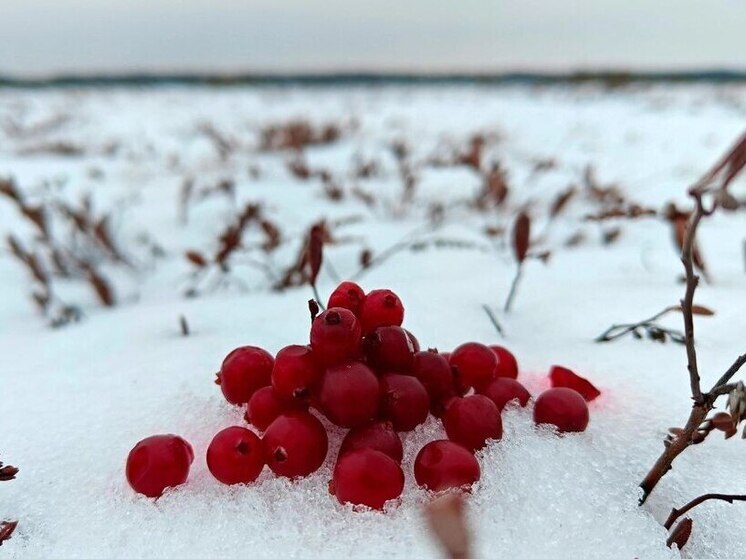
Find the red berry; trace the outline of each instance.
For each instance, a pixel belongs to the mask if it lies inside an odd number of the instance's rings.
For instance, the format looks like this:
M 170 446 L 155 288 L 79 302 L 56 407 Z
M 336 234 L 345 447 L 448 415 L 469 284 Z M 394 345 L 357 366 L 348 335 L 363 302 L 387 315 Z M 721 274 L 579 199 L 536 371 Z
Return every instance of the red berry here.
M 485 396 L 476 394 L 462 398 L 455 398 L 447 405 L 442 421 L 449 439 L 462 445 L 472 451 L 480 449 L 484 447 L 488 439 L 502 439 L 502 423 L 500 413 L 497 407 L 490 399 Z
M 206 459 L 208 468 L 213 476 L 219 481 L 226 484 L 250 483 L 256 480 L 265 465 L 261 440 L 258 436 L 251 431 L 242 427 L 235 426 L 226 428 L 215 435 L 207 450 Z
M 560 366 L 553 366 L 550 371 L 549 375 L 552 387 L 563 387 L 570 388 L 577 391 L 588 403 L 602 394 L 591 382 L 568 369 Z
M 271 374 L 274 362 L 273 357 L 263 349 L 252 346 L 243 346 L 230 352 L 223 362 L 216 381 L 220 386 L 227 401 L 234 404 L 244 404 L 248 402 L 255 391 L 260 388 L 269 385 L 271 380 Z
M 361 321 L 364 335 L 370 332 L 381 326 L 399 326 L 402 324 L 404 315 L 404 308 L 398 296 L 392 291 L 385 289 L 371 291 L 366 298 L 361 313 Z
M 554 424 L 560 432 L 581 432 L 585 430 L 589 421 L 589 412 L 586 402 L 578 392 L 569 388 L 560 387 L 547 389 L 536 400 L 534 408 L 534 420 L 536 424 Z
M 397 326 L 384 326 L 376 329 L 365 337 L 363 341 L 363 349 L 368 365 L 379 371 L 384 370 L 402 372 L 408 372 L 411 368 L 415 351 L 410 338 L 405 330 Z
M 336 289 L 331 294 L 328 301 L 327 308 L 331 308 L 335 307 L 344 308 L 349 310 L 358 317 L 360 317 L 363 304 L 366 296 L 362 288 L 357 283 L 349 281 L 344 281 L 338 285 Z
M 443 355 L 432 350 L 417 352 L 414 356 L 412 370 L 413 375 L 421 382 L 427 391 L 432 404 L 441 402 L 445 397 L 454 394 L 451 366 Z
M 310 338 L 311 346 L 318 360 L 324 365 L 334 365 L 360 356 L 361 332 L 361 326 L 354 314 L 349 310 L 335 307 L 325 311 L 314 319 L 311 329 Z
M 313 388 L 318 384 L 323 371 L 309 346 L 291 345 L 282 349 L 277 353 L 271 377 L 273 387 L 278 397 L 287 401 L 299 401 L 308 402 Z
M 495 377 L 518 378 L 518 365 L 515 356 L 508 350 L 502 346 L 494 345 L 490 345 L 489 348 L 493 351 L 497 358 L 497 365 L 495 373 Z
M 453 488 L 459 488 L 471 485 L 480 479 L 480 467 L 475 457 L 469 450 L 454 442 L 447 440 L 435 440 L 425 445 L 417 455 L 414 465 L 414 473 L 417 484 L 433 491 L 441 491 Z
M 320 468 L 324 461 L 328 450 L 328 440 L 325 428 L 317 418 L 306 412 L 292 411 L 281 415 L 267 428 L 262 439 L 264 454 L 267 464 L 273 472 L 279 475 L 290 478 L 307 476 Z
M 331 367 L 324 372 L 320 385 L 318 396 L 320 409 L 331 422 L 342 427 L 353 428 L 371 422 L 377 415 L 380 390 L 378 378 L 367 366 L 358 362 L 351 362 Z
M 266 430 L 269 425 L 282 413 L 295 409 L 303 409 L 307 406 L 302 402 L 288 402 L 279 399 L 272 386 L 267 386 L 256 391 L 252 396 L 247 406 L 245 415 L 245 419 L 261 431 Z
M 418 340 L 410 331 L 405 329 L 405 331 L 411 342 L 415 352 L 419 352 L 421 348 L 420 349 L 420 344 Z
M 375 423 L 350 430 L 344 438 L 339 451 L 339 457 L 349 452 L 363 448 L 368 448 L 382 452 L 398 462 L 401 462 L 403 457 L 403 450 L 402 443 L 391 422 L 387 421 L 380 421 Z
M 427 392 L 421 382 L 412 376 L 388 373 L 381 377 L 381 401 L 380 406 L 382 416 L 391 421 L 396 431 L 410 431 L 425 421 L 429 413 L 430 402 Z
M 339 458 L 334 471 L 333 480 L 330 489 L 341 503 L 351 503 L 355 505 L 362 505 L 375 509 L 382 510 L 386 502 L 397 498 L 401 495 L 404 484 L 404 474 L 399 464 L 389 456 L 377 450 L 365 448 L 347 453 Z
M 530 394 L 523 385 L 514 379 L 501 377 L 495 379 L 478 392 L 486 396 L 493 401 L 500 412 L 505 407 L 507 403 L 517 399 L 520 406 L 524 408 L 530 398 Z
M 451 355 L 449 361 L 453 369 L 457 384 L 462 387 L 471 387 L 478 388 L 490 382 L 495 376 L 495 371 L 497 364 L 497 358 L 494 352 L 488 347 L 482 344 L 474 342 L 469 342 L 462 345 L 455 349 Z
M 152 436 L 139 441 L 129 453 L 126 463 L 126 477 L 131 487 L 137 492 L 150 497 L 160 497 L 166 488 L 180 485 L 186 482 L 194 455 L 190 444 L 181 437 L 170 434 Z

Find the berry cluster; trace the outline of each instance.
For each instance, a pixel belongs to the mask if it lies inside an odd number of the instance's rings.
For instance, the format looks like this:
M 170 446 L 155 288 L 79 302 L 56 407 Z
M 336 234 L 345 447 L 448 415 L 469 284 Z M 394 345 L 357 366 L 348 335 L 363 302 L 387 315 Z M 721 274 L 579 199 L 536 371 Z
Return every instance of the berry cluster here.
M 416 484 L 433 491 L 469 487 L 480 478 L 480 466 L 474 454 L 491 440 L 502 439 L 501 410 L 512 400 L 525 407 L 531 396 L 519 381 L 517 359 L 505 348 L 468 342 L 449 353 L 421 349 L 415 335 L 401 327 L 405 312 L 400 298 L 391 290 L 374 290 L 367 294 L 355 283 L 343 282 L 331 294 L 327 309 L 312 320 L 309 345 L 291 345 L 280 350 L 274 358 L 262 348 L 247 346 L 236 348 L 224 360 L 216 381 L 228 402 L 246 407 L 245 418 L 262 436 L 242 426 L 229 427 L 216 434 L 206 452 L 207 467 L 216 479 L 224 484 L 252 483 L 266 466 L 277 475 L 294 478 L 310 475 L 325 462 L 329 446 L 328 433 L 319 416 L 348 431 L 341 443 L 329 488 L 340 502 L 382 509 L 386 502 L 400 497 L 404 486 L 400 432 L 412 431 L 432 414 L 440 419 L 449 439 L 429 441 L 418 453 L 413 467 Z M 129 454 L 126 471 L 129 484 L 138 492 L 155 498 L 165 489 L 185 482 L 194 456 L 190 445 L 176 435 L 161 435 L 141 440 Z M 554 367 L 550 376 L 554 387 L 542 393 L 534 403 L 534 419 L 537 424 L 552 424 L 561 432 L 583 432 L 589 421 L 587 401 L 599 395 L 594 386 L 565 368 Z

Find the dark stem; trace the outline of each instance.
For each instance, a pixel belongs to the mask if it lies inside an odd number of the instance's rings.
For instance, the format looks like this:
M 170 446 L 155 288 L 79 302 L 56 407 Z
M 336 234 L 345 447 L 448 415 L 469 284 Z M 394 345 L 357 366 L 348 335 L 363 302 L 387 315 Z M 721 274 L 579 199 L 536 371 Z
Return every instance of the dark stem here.
M 686 288 L 684 297 L 681 302 L 685 331 L 685 344 L 687 355 L 687 366 L 690 378 L 690 386 L 692 397 L 695 403 L 699 404 L 703 402 L 694 339 L 694 323 L 692 310 L 694 295 L 700 278 L 694 273 L 693 250 L 697 228 L 705 212 L 701 194 L 693 192 L 696 203 L 696 208 L 689 221 L 682 245 L 681 259 L 685 269 L 686 281 Z
M 482 307 L 494 327 L 499 335 L 504 338 L 505 336 L 504 332 L 497 318 L 491 309 L 488 305 L 484 304 Z
M 677 310 L 680 307 L 674 306 L 669 306 L 651 317 L 636 323 L 620 324 L 613 324 L 605 331 L 597 337 L 594 341 L 601 342 L 611 341 L 621 337 L 633 331 L 638 328 L 650 326 L 658 326 L 652 323 L 670 312 Z M 670 331 L 666 329 L 657 327 L 664 331 L 677 333 L 674 331 Z M 621 330 L 618 332 L 614 332 L 617 330 Z
M 686 289 L 681 305 L 685 328 L 685 342 L 691 393 L 694 404 L 685 427 L 668 445 L 640 484 L 643 494 L 640 500 L 640 505 L 644 503 L 657 484 L 670 469 L 675 458 L 692 443 L 692 436 L 702 423 L 713 406 L 717 397 L 723 394 L 727 383 L 746 362 L 746 356 L 739 357 L 729 369 L 723 374 L 710 392 L 706 394 L 702 394 L 696 351 L 694 343 L 694 322 L 693 301 L 698 282 L 698 278 L 694 271 L 693 254 L 697 229 L 703 217 L 711 215 L 718 207 L 718 194 L 727 194 L 728 185 L 733 179 L 746 165 L 746 136 L 688 191 L 695 202 L 695 208 L 688 223 L 682 244 L 681 259 L 685 269 Z M 715 193 L 714 202 L 709 210 L 705 209 L 702 196 L 707 193 Z M 727 173 L 717 187 L 713 186 L 715 179 L 727 166 Z
M 715 384 L 710 392 L 713 392 L 727 383 L 746 363 L 746 353 L 737 358 L 735 362 L 731 366 L 718 380 Z
M 513 279 L 509 293 L 505 303 L 504 310 L 506 313 L 510 312 L 515 295 L 516 294 L 517 286 L 521 277 L 522 271 L 522 263 L 519 263 L 514 279 Z
M 746 495 L 736 495 L 724 494 L 710 493 L 699 496 L 685 505 L 680 509 L 673 508 L 664 525 L 665 529 L 670 529 L 676 521 L 679 518 L 695 507 L 709 500 L 718 500 L 725 501 L 732 504 L 735 501 L 746 501 Z
M 322 311 L 326 310 L 324 305 L 320 297 L 315 283 L 311 284 L 311 285 L 315 299 Z

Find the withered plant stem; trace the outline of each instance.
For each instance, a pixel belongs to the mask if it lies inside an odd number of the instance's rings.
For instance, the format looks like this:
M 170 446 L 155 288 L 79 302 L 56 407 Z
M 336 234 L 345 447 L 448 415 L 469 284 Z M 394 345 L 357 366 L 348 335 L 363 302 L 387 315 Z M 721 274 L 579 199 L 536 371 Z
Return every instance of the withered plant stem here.
M 718 380 L 708 392 L 702 393 L 695 346 L 693 300 L 699 279 L 694 270 L 693 252 L 698 228 L 703 218 L 712 215 L 717 208 L 730 183 L 746 164 L 746 135 L 744 135 L 724 157 L 689 190 L 689 195 L 694 199 L 695 207 L 689 220 L 682 243 L 681 260 L 685 270 L 686 287 L 681 306 L 684 321 L 687 362 L 693 406 L 685 426 L 664 450 L 640 484 L 642 492 L 639 504 L 643 504 L 664 475 L 671 469 L 673 461 L 687 448 L 692 444 L 692 437 L 712 409 L 717 398 L 728 393 L 735 385 L 727 385 L 728 381 L 735 375 L 746 362 L 746 355 L 740 356 Z M 709 209 L 705 208 L 703 198 L 706 193 L 712 193 L 713 204 Z M 713 184 L 717 176 L 724 172 L 725 176 L 719 185 Z
M 679 518 L 697 506 L 708 500 L 721 500 L 733 504 L 734 501 L 746 501 L 746 495 L 719 494 L 715 493 L 709 493 L 700 496 L 694 499 L 685 505 L 680 509 L 673 508 L 664 524 L 665 529 L 670 529 L 676 521 Z
M 519 262 L 516 273 L 512 282 L 508 296 L 505 303 L 504 310 L 506 313 L 510 312 L 514 298 L 516 294 L 518 284 L 520 280 L 522 273 L 523 264 Z

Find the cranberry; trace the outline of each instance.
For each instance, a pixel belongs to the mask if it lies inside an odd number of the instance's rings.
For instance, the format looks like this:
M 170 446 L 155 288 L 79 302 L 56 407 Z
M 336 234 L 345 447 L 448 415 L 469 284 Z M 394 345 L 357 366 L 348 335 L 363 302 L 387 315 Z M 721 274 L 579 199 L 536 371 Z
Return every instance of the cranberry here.
M 350 281 L 344 281 L 338 285 L 336 289 L 331 294 L 328 301 L 327 308 L 331 308 L 335 307 L 344 308 L 349 310 L 358 317 L 360 317 L 363 304 L 366 297 L 364 291 L 357 283 Z
M 363 305 L 361 313 L 361 321 L 364 335 L 370 332 L 381 326 L 399 326 L 403 323 L 404 309 L 400 299 L 394 292 L 384 289 L 371 291 L 367 296 Z
M 251 431 L 242 427 L 235 426 L 226 428 L 215 435 L 207 450 L 206 459 L 208 468 L 213 476 L 219 481 L 225 484 L 251 483 L 259 476 L 265 464 L 261 440 L 258 436 Z
M 495 404 L 488 397 L 481 395 L 472 395 L 462 398 L 455 398 L 448 404 L 442 417 L 442 421 L 449 439 L 462 445 L 472 451 L 480 449 L 485 446 L 487 439 L 495 439 L 499 440 L 502 436 L 502 424 L 500 412 Z
M 416 352 L 413 359 L 412 371 L 413 375 L 421 382 L 427 391 L 430 398 L 431 404 L 440 403 L 445 397 L 454 394 L 451 368 L 447 359 L 435 350 Z
M 263 431 L 282 413 L 294 409 L 303 409 L 307 406 L 302 402 L 288 402 L 279 399 L 275 391 L 271 386 L 266 386 L 256 391 L 248 403 L 245 415 L 246 420 L 260 430 Z
M 412 376 L 388 373 L 381 377 L 381 413 L 383 417 L 391 421 L 396 431 L 410 431 L 425 421 L 429 413 L 430 404 L 428 394 L 421 382 Z
M 324 372 L 320 385 L 318 396 L 320 409 L 331 422 L 342 427 L 353 428 L 371 422 L 377 414 L 380 391 L 378 378 L 367 366 L 357 361 L 331 367 Z
M 180 485 L 186 482 L 194 455 L 191 445 L 181 437 L 169 434 L 148 437 L 138 442 L 129 453 L 126 463 L 126 477 L 133 490 L 149 497 L 160 497 L 166 488 Z
M 405 331 L 411 342 L 414 349 L 414 352 L 419 352 L 421 348 L 418 340 L 409 330 L 405 329 Z
M 511 352 L 502 346 L 494 345 L 490 345 L 489 347 L 497 357 L 497 365 L 495 373 L 495 377 L 518 378 L 518 367 L 517 360 Z
M 520 407 L 525 407 L 530 398 L 530 394 L 522 384 L 512 378 L 498 377 L 477 392 L 486 396 L 493 401 L 500 412 L 505 407 L 507 403 L 517 399 Z
M 417 484 L 433 491 L 439 491 L 470 486 L 481 478 L 480 467 L 474 455 L 466 448 L 454 442 L 447 440 L 435 440 L 425 445 L 417 455 L 414 465 L 414 473 Z
M 401 495 L 404 485 L 404 474 L 399 464 L 389 456 L 379 451 L 367 448 L 348 452 L 340 457 L 334 470 L 333 479 L 330 489 L 341 503 L 351 503 L 355 505 L 362 505 L 375 509 L 382 510 L 386 502 L 397 498 Z
M 323 365 L 334 365 L 358 357 L 360 353 L 361 335 L 361 329 L 360 324 L 352 312 L 346 309 L 334 307 L 327 310 L 315 318 L 311 327 L 310 340 L 314 353 Z
M 397 326 L 384 326 L 376 329 L 365 337 L 363 341 L 363 350 L 369 365 L 379 371 L 384 370 L 406 372 L 411 369 L 415 351 L 410 338 L 405 330 Z
M 581 432 L 585 430 L 589 421 L 589 412 L 586 402 L 578 392 L 569 388 L 560 387 L 547 389 L 536 400 L 534 408 L 534 420 L 536 424 L 552 424 L 556 426 L 559 432 Z
M 478 388 L 490 382 L 495 376 L 495 371 L 497 364 L 497 358 L 494 352 L 488 347 L 482 344 L 474 342 L 469 342 L 462 345 L 455 349 L 451 355 L 449 361 L 453 369 L 458 386 L 465 388 L 470 387 Z
M 280 415 L 267 429 L 262 439 L 264 454 L 267 464 L 274 473 L 290 478 L 307 476 L 320 468 L 324 461 L 328 450 L 328 440 L 325 428 L 317 418 L 306 412 L 292 411 Z
M 576 374 L 572 371 L 566 368 L 559 366 L 553 366 L 550 371 L 549 375 L 552 387 L 563 387 L 570 388 L 576 391 L 588 402 L 597 398 L 601 393 L 595 386 L 586 379 Z
M 252 346 L 244 346 L 233 350 L 225 359 L 217 376 L 216 383 L 220 385 L 222 391 L 227 401 L 234 404 L 244 404 L 248 402 L 255 391 L 260 388 L 269 385 L 274 361 L 273 357 L 263 349 Z
M 402 443 L 391 422 L 387 421 L 380 421 L 375 423 L 350 430 L 344 438 L 339 451 L 339 457 L 349 452 L 363 448 L 368 448 L 382 452 L 398 462 L 401 462 L 403 457 L 403 450 Z
M 291 345 L 282 349 L 277 353 L 271 377 L 273 387 L 278 397 L 287 401 L 299 401 L 308 402 L 312 390 L 318 383 L 323 372 L 309 346 Z

